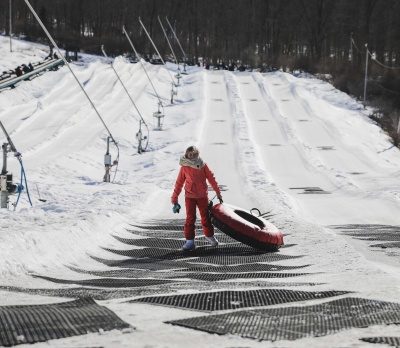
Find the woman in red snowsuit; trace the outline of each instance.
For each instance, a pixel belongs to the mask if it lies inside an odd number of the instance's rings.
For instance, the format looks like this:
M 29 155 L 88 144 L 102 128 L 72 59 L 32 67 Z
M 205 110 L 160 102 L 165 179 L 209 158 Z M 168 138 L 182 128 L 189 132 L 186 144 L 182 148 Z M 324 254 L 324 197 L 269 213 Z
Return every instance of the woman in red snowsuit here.
M 213 173 L 200 157 L 198 149 L 193 145 L 186 149 L 185 155 L 181 156 L 179 163 L 181 166 L 175 185 L 174 191 L 170 200 L 174 206 L 172 211 L 175 213 L 179 212 L 180 206 L 178 203 L 178 197 L 182 190 L 183 184 L 185 189 L 186 221 L 184 228 L 184 233 L 186 241 L 183 247 L 184 250 L 191 250 L 195 249 L 194 239 L 195 235 L 196 205 L 199 210 L 201 218 L 201 222 L 206 239 L 210 242 L 212 246 L 217 246 L 218 242 L 214 236 L 214 228 L 209 218 L 208 209 L 209 202 L 208 197 L 208 190 L 207 179 L 210 184 L 217 195 L 218 199 L 222 202 L 222 198 L 220 190 Z

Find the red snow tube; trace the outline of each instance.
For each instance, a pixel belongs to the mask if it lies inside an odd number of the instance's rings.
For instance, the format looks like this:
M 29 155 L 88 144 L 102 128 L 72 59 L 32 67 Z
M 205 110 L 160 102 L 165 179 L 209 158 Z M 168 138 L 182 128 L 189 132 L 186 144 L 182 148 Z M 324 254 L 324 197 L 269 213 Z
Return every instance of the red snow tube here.
M 257 249 L 271 251 L 276 251 L 284 244 L 282 234 L 273 224 L 262 218 L 254 216 L 249 212 L 237 207 L 224 203 L 213 206 L 210 211 L 211 219 L 212 224 L 226 234 L 238 241 Z

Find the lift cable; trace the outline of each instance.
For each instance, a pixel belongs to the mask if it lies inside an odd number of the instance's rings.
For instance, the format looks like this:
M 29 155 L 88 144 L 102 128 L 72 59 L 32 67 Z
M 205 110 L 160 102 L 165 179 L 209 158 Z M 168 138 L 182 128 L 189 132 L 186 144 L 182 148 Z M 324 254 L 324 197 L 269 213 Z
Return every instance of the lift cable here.
M 175 54 L 171 44 L 168 38 L 168 36 L 166 32 L 159 16 L 158 15 L 158 20 L 159 22 L 165 37 L 167 41 L 172 53 L 176 63 L 178 66 L 178 72 L 179 70 L 179 64 L 178 62 Z
M 135 54 L 141 65 L 152 87 L 158 100 L 158 111 L 152 114 L 158 119 L 158 128 L 161 129 L 163 125 L 163 123 L 161 123 L 161 118 L 164 119 L 164 106 L 158 93 L 156 90 L 154 85 L 150 77 L 147 72 L 147 70 L 144 65 L 141 58 L 140 57 L 128 34 L 124 26 L 123 27 L 123 31 L 135 53 Z M 163 111 L 161 112 L 160 107 Z
M 394 70 L 399 70 L 400 68 L 400 67 L 391 67 L 384 64 L 377 60 L 373 55 L 367 48 L 368 55 L 372 58 L 370 59 L 383 67 Z M 353 44 L 358 52 L 361 53 L 365 53 L 361 51 L 360 51 L 356 45 L 354 41 L 354 39 L 351 39 Z
M 138 53 L 129 36 L 126 30 L 125 31 L 125 27 L 123 27 L 123 31 L 127 38 L 131 46 L 135 53 L 135 54 L 139 61 L 150 83 L 154 91 L 159 102 L 159 106 L 161 106 L 164 110 L 164 107 L 161 100 L 159 95 L 155 88 L 155 87 L 147 72 L 147 71 L 143 63 L 141 58 L 140 58 Z
M 375 62 L 383 67 L 394 70 L 399 70 L 400 68 L 400 67 L 391 67 L 384 64 L 378 61 L 370 51 L 368 49 L 368 53 L 370 56 L 372 61 L 376 61 Z
M 178 38 L 167 17 L 166 16 L 166 20 L 171 30 L 174 35 L 175 39 L 176 39 L 179 46 L 184 56 L 184 71 L 185 69 L 187 59 L 187 57 L 182 47 Z
M 147 130 L 147 141 L 146 145 L 143 150 L 146 150 L 148 145 L 149 139 L 149 129 L 140 112 L 132 98 L 125 85 L 121 79 L 119 75 L 113 65 L 113 63 L 111 63 L 111 66 L 113 70 L 124 89 L 130 100 L 138 113 L 142 123 L 144 124 Z M 104 49 L 104 46 L 101 46 L 101 49 L 103 54 L 107 59 L 108 57 Z
M 68 68 L 74 77 L 74 78 L 87 98 L 109 135 L 109 137 L 117 148 L 118 155 L 117 157 L 119 160 L 119 148 L 117 143 L 103 119 L 94 104 L 85 90 L 83 86 L 76 76 L 72 69 L 70 65 L 61 52 L 58 46 L 48 31 L 38 15 L 35 11 L 31 5 L 28 0 L 24 0 L 27 5 L 38 22 L 46 34 L 52 44 L 57 51 L 64 62 L 64 63 Z M 117 171 L 117 169 L 114 176 L 114 180 Z
M 31 5 L 28 0 L 24 0 L 27 5 L 38 22 L 55 48 L 58 52 L 60 56 L 63 60 L 66 66 L 67 66 L 74 77 L 76 81 L 82 90 L 89 101 L 91 105 L 95 111 L 97 115 L 103 124 L 109 135 L 117 148 L 118 148 L 117 142 L 115 140 L 100 114 L 94 104 L 85 90 L 83 86 L 74 73 L 70 65 L 61 52 L 58 46 L 55 42 L 39 17 Z
M 139 21 L 141 25 L 149 39 L 157 53 L 164 65 L 166 66 L 166 64 L 164 60 L 158 50 L 156 46 L 150 36 L 141 20 L 139 16 Z M 173 79 L 170 73 L 168 68 L 166 68 L 167 71 L 171 79 L 173 86 L 175 86 L 174 80 Z

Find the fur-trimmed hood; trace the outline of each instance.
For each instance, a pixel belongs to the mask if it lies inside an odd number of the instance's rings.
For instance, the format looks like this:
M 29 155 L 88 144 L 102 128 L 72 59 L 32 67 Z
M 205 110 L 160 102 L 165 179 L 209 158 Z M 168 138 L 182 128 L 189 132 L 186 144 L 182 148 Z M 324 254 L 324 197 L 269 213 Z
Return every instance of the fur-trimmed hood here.
M 203 168 L 205 164 L 201 158 L 202 157 L 198 157 L 194 159 L 187 159 L 183 154 L 180 158 L 179 163 L 180 164 L 178 165 L 191 167 L 197 169 L 201 169 Z

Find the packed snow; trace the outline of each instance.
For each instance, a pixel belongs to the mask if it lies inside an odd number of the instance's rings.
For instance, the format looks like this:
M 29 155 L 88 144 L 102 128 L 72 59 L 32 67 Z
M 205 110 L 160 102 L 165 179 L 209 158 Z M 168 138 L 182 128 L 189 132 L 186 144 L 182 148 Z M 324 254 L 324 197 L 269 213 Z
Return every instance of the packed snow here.
M 158 108 L 157 96 L 140 63 L 131 64 L 121 56 L 111 61 L 103 57 L 81 54 L 80 63 L 71 63 L 71 67 L 118 145 L 119 157 L 114 143 L 109 144 L 112 160 L 120 160 L 111 175 L 113 183 L 103 182 L 108 133 L 102 122 L 66 66 L 0 93 L 0 119 L 22 157 L 32 206 L 29 202 L 27 190 L 23 191 L 17 206 L 0 210 L 0 248 L 1 306 L 63 302 L 68 299 L 7 291 L 3 287 L 59 288 L 60 285 L 33 276 L 42 275 L 65 279 L 88 279 L 88 275 L 74 272 L 71 267 L 100 271 L 107 268 L 90 257 L 111 258 L 110 253 L 103 248 L 122 248 L 112 235 L 127 236 L 128 224 L 185 217 L 183 193 L 179 198 L 183 209 L 178 215 L 173 214 L 170 198 L 179 169 L 178 159 L 189 145 L 197 145 L 222 188 L 225 202 L 247 209 L 257 207 L 261 212 L 272 211 L 275 223 L 285 235 L 285 244 L 295 244 L 284 252 L 294 255 L 304 255 L 314 274 L 306 277 L 297 277 L 295 281 L 319 283 L 312 290 L 349 290 L 359 297 L 400 303 L 400 253 L 373 250 L 366 243 L 344 236 L 333 226 L 351 224 L 400 225 L 400 150 L 393 146 L 389 138 L 368 116 L 371 110 L 365 109 L 360 102 L 337 90 L 330 84 L 314 78 L 295 77 L 287 73 L 233 72 L 187 67 L 188 75 L 184 75 L 171 105 L 171 79 L 178 67 L 168 62 L 165 67 L 142 62 L 163 104 L 164 118 L 161 131 L 153 114 Z M 234 336 L 219 336 L 166 324 L 165 321 L 199 316 L 203 313 L 143 304 L 128 303 L 122 299 L 99 301 L 136 329 L 128 332 L 111 331 L 50 341 L 53 347 L 89 346 L 122 347 L 367 347 L 359 338 L 373 335 L 400 336 L 400 327 L 394 325 L 345 330 L 333 335 L 307 338 L 295 341 L 259 342 Z M 9 38 L 0 36 L 0 72 L 43 59 L 49 54 L 48 47 L 18 40 L 13 40 L 13 52 L 9 51 Z M 136 136 L 141 115 L 149 128 L 148 148 L 140 155 Z M 18 183 L 21 168 L 19 162 L 9 152 L 6 164 Z M 115 68 L 129 92 L 135 107 L 109 64 Z M 305 194 L 304 188 L 319 188 L 319 194 Z M 50 343 L 36 343 L 36 347 L 48 347 Z M 6 143 L 5 135 L 0 132 L 0 143 Z M 281 264 L 296 265 L 294 258 Z M 299 304 L 314 304 L 322 301 L 307 301 Z

